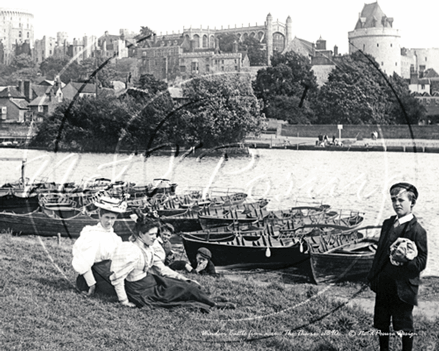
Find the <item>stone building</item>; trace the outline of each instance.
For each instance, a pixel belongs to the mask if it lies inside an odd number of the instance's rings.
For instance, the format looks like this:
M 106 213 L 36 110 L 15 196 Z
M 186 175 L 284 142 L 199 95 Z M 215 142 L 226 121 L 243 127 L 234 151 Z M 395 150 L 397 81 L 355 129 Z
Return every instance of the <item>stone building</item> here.
M 21 46 L 23 43 L 27 42 L 32 50 L 33 46 L 34 38 L 34 29 L 33 22 L 34 18 L 33 14 L 23 11 L 10 9 L 0 8 L 0 41 L 3 45 L 3 51 L 0 57 L 0 63 L 5 64 L 10 64 L 15 54 L 16 47 L 17 45 Z
M 29 103 L 24 95 L 19 92 L 15 87 L 7 86 L 5 87 L 0 87 L 0 123 L 12 123 L 17 122 L 21 123 L 26 121 L 29 115 L 28 108 Z
M 401 57 L 400 34 L 398 30 L 393 27 L 393 18 L 386 16 L 377 2 L 369 4 L 365 4 L 359 16 L 354 30 L 348 33 L 349 45 L 349 53 L 351 54 L 359 50 L 374 57 L 379 64 L 382 71 L 388 75 L 392 75 L 394 71 L 401 76 Z
M 270 65 L 270 59 L 274 51 L 284 52 L 292 39 L 292 21 L 289 16 L 285 23 L 273 20 L 271 14 L 267 14 L 266 23 L 259 25 L 237 26 L 225 28 L 183 28 L 183 32 L 154 36 L 150 39 L 142 40 L 142 44 L 136 51 L 139 61 L 139 74 L 149 73 L 154 75 L 157 79 L 175 80 L 177 76 L 184 79 L 193 75 L 223 72 L 234 72 L 251 71 L 248 58 L 245 52 L 238 52 L 238 43 L 235 43 L 232 52 L 220 52 L 217 37 L 221 34 L 234 34 L 240 43 L 248 37 L 253 37 L 260 41 L 261 47 L 267 49 L 267 61 Z
M 384 73 L 391 75 L 395 72 L 403 78 L 410 80 L 412 72 L 417 72 L 420 76 L 426 69 L 433 68 L 437 73 L 439 70 L 439 48 L 417 49 L 407 49 L 401 47 L 399 30 L 393 27 L 393 18 L 387 17 L 380 8 L 378 1 L 370 4 L 365 4 L 359 16 L 354 30 L 348 33 L 349 49 L 350 54 L 360 50 L 374 57 L 379 64 Z
M 39 40 L 35 40 L 33 54 L 33 58 L 35 62 L 39 64 L 47 58 L 52 56 L 55 54 L 57 45 L 56 39 L 52 37 L 49 37 L 43 36 L 43 38 Z

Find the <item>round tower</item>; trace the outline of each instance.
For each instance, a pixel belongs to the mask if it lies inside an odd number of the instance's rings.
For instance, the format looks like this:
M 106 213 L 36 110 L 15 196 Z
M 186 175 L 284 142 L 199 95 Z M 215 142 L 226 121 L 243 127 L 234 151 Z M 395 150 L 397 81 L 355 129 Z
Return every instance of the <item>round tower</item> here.
M 273 34 L 272 21 L 272 17 L 270 13 L 267 15 L 266 22 L 266 36 L 267 56 L 267 64 L 270 65 L 271 63 L 271 57 L 273 53 Z
M 3 20 L 0 24 L 0 32 L 2 36 L 2 40 L 4 52 L 4 56 L 0 58 L 0 63 L 9 64 L 14 56 L 14 48 L 16 44 L 20 45 L 26 42 L 30 44 L 30 49 L 33 49 L 34 45 L 34 28 L 33 23 L 34 17 L 31 13 L 19 10 L 0 8 L 0 16 Z
M 355 29 L 348 33 L 349 45 L 349 54 L 353 53 L 359 50 L 374 57 L 385 74 L 391 75 L 395 72 L 401 76 L 401 58 L 400 35 L 398 30 L 393 28 L 393 19 L 386 16 L 380 8 L 378 2 L 370 4 L 365 4 L 357 22 Z

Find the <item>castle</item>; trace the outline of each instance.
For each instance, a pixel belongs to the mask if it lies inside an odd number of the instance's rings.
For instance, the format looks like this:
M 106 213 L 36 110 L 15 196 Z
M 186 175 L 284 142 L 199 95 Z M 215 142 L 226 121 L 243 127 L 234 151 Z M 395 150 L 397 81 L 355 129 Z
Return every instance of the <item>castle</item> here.
M 418 72 L 419 75 L 429 68 L 439 71 L 439 52 L 438 48 L 426 49 L 402 49 L 400 42 L 400 35 L 399 30 L 393 27 L 394 19 L 385 15 L 380 7 L 378 1 L 370 4 L 365 4 L 356 23 L 354 30 L 348 33 L 349 49 L 350 54 L 359 50 L 371 55 L 376 59 L 384 73 L 391 75 L 395 72 L 403 78 L 410 79 L 413 72 Z
M 33 22 L 34 18 L 33 14 L 25 11 L 10 9 L 0 9 L 0 64 L 9 64 L 13 57 L 22 53 L 32 54 L 32 47 L 34 40 L 34 29 Z

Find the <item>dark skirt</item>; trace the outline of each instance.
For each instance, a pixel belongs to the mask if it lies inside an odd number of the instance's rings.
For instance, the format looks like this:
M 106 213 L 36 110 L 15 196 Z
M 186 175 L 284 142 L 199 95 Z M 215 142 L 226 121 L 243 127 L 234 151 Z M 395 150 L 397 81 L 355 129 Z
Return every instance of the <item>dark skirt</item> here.
M 147 306 L 170 308 L 183 306 L 197 308 L 207 311 L 211 307 L 217 305 L 200 288 L 197 284 L 172 278 L 159 276 L 149 273 L 143 279 L 133 282 L 125 281 L 125 288 L 129 301 L 133 303 L 138 307 Z M 117 296 L 109 278 L 112 273 L 110 270 L 111 262 L 109 260 L 93 264 L 92 271 L 96 281 L 96 292 L 107 294 Z M 87 291 L 88 287 L 82 275 L 77 277 L 77 286 L 80 291 Z

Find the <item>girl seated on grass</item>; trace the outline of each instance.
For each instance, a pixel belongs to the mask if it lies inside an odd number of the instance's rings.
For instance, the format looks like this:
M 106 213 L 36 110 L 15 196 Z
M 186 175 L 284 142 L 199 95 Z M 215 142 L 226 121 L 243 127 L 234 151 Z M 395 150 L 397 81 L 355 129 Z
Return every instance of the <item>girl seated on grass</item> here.
M 125 306 L 132 307 L 141 307 L 147 305 L 161 307 L 173 307 L 180 306 L 197 307 L 207 312 L 211 307 L 222 308 L 235 308 L 234 304 L 214 302 L 202 291 L 197 283 L 179 275 L 175 278 L 153 274 L 149 270 L 155 266 L 155 256 L 152 246 L 157 237 L 161 224 L 159 220 L 149 218 L 139 213 L 134 230 L 134 234 L 128 242 L 124 242 L 119 245 L 114 252 L 110 269 L 111 274 L 109 278 L 114 287 L 120 303 Z

